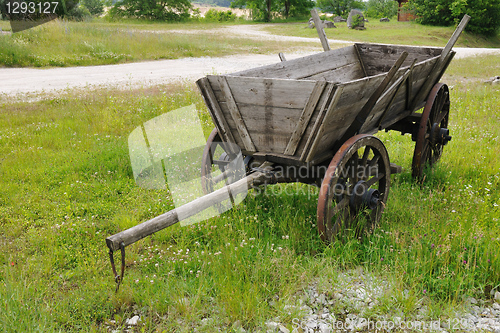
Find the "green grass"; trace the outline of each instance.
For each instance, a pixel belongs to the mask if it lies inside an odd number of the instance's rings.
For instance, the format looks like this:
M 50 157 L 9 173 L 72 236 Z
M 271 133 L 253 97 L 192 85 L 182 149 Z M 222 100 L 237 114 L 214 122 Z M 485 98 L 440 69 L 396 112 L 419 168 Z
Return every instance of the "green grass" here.
M 375 19 L 371 19 L 365 24 L 366 30 L 356 30 L 348 29 L 346 23 L 336 23 L 337 28 L 325 29 L 326 34 L 328 39 L 334 39 L 361 42 L 397 44 L 420 46 L 433 46 L 444 47 L 454 31 L 454 27 L 437 27 L 420 25 L 414 22 L 398 22 L 394 19 L 389 22 L 380 22 Z M 299 24 L 281 24 L 267 27 L 264 29 L 274 34 L 282 35 L 317 38 L 317 33 L 315 29 L 307 29 L 307 23 L 301 23 Z M 500 47 L 500 36 L 488 38 L 468 33 L 463 33 L 456 46 L 463 47 Z
M 232 54 L 251 53 L 264 53 L 273 52 L 277 49 L 284 50 L 290 50 L 306 44 L 302 43 L 290 43 L 271 41 L 263 41 L 234 37 L 203 31 L 207 29 L 220 28 L 226 25 L 216 25 L 211 23 L 159 24 L 147 24 L 140 21 L 133 24 L 127 21 L 118 23 L 101 21 L 91 22 L 72 22 L 56 20 L 40 26 L 11 35 L 0 35 L 0 65 L 12 67 L 20 67 L 31 66 L 37 67 L 54 66 L 78 66 L 111 64 L 146 60 L 173 59 L 184 57 L 221 56 Z M 186 31 L 186 33 L 179 32 L 179 28 Z
M 0 35 L 0 66 L 19 67 L 76 66 L 111 64 L 162 59 L 174 59 L 184 57 L 219 56 L 233 54 L 274 52 L 278 49 L 283 52 L 295 50 L 299 47 L 312 45 L 304 42 L 283 42 L 232 37 L 208 32 L 212 30 L 227 27 L 234 23 L 219 24 L 198 22 L 172 23 L 153 22 L 133 20 L 111 21 L 96 19 L 88 22 L 72 22 L 56 20 L 40 26 L 12 35 L 4 34 Z M 337 23 L 338 29 L 326 29 L 328 39 L 335 39 L 362 42 L 373 42 L 415 45 L 444 46 L 453 32 L 452 27 L 432 27 L 419 25 L 413 22 L 396 22 L 382 23 L 372 19 L 367 25 L 367 31 L 348 30 L 345 23 Z M 317 38 L 316 30 L 312 29 L 305 29 L 305 23 L 263 25 L 263 29 L 275 34 L 288 35 Z M 500 37 L 488 38 L 464 33 L 456 46 L 479 47 L 500 47 Z M 4 30 L 11 30 L 7 21 L 0 21 L 0 27 Z M 237 21 L 236 25 L 247 23 L 246 21 Z
M 418 304 L 425 303 L 433 317 L 448 316 L 446 308 L 454 308 L 466 295 L 486 299 L 488 290 L 500 284 L 499 230 L 500 206 L 500 128 L 491 125 L 498 123 L 499 87 L 476 82 L 467 85 L 457 84 L 452 90 L 451 132 L 453 136 L 436 168 L 427 172 L 425 185 L 419 186 L 410 179 L 413 145 L 409 137 L 393 133 L 379 134 L 389 151 L 391 161 L 403 166 L 406 171 L 393 177 L 388 204 L 378 229 L 370 236 L 361 240 L 349 237 L 326 247 L 319 239 L 315 223 L 317 190 L 304 185 L 278 185 L 269 187 L 266 195 L 249 195 L 241 205 L 217 218 L 187 227 L 174 226 L 127 247 L 127 270 L 120 291 L 116 295 L 104 239 L 108 236 L 171 209 L 173 204 L 165 190 L 143 190 L 134 184 L 128 155 L 127 135 L 142 123 L 169 110 L 194 103 L 198 106 L 206 136 L 213 127 L 199 94 L 191 85 L 163 86 L 145 89 L 72 91 L 30 103 L 0 100 L 0 303 L 0 330 L 5 332 L 98 331 L 123 328 L 125 319 L 136 313 L 144 318 L 140 331 L 188 332 L 196 327 L 205 332 L 230 331 L 235 322 L 252 331 L 278 315 L 291 329 L 293 317 L 283 309 L 286 304 L 293 304 L 295 294 L 317 280 L 324 289 L 342 270 L 360 267 L 377 275 L 387 277 L 399 288 L 408 290 L 410 297 L 405 298 L 396 292 L 387 295 L 368 316 L 376 319 L 379 314 L 403 312 L 407 318 L 414 318 Z M 496 68 L 496 57 L 483 57 L 481 67 Z M 483 69 L 475 65 L 461 74 L 480 77 Z M 470 59 L 452 62 L 449 72 L 459 71 Z M 208 324 L 201 327 L 202 318 L 212 318 Z

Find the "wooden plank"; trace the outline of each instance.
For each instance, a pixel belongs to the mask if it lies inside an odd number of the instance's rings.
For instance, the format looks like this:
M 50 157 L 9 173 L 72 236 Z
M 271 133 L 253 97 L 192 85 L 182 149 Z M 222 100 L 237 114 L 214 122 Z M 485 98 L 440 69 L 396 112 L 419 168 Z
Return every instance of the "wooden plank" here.
M 356 54 L 364 75 L 364 77 L 368 76 L 367 73 L 366 69 L 364 65 L 364 63 L 361 57 L 359 48 L 359 44 L 355 44 L 354 46 L 356 51 Z
M 410 67 L 400 79 L 398 79 L 396 83 L 389 89 L 388 89 L 393 96 L 389 102 L 385 109 L 381 115 L 378 122 L 378 129 L 381 130 L 381 124 L 385 117 L 389 109 L 390 109 L 399 93 L 412 72 L 414 68 L 416 62 L 416 58 Z M 395 92 L 393 93 L 393 92 L 395 86 L 397 86 L 397 88 Z M 380 101 L 383 99 L 382 97 L 378 100 Z
M 367 75 L 374 75 L 389 71 L 394 62 L 396 61 L 399 54 L 405 51 L 409 53 L 407 59 L 403 64 L 402 67 L 410 66 L 413 60 L 417 58 L 417 63 L 427 60 L 434 57 L 438 57 L 443 49 L 439 48 L 415 47 L 394 45 L 374 44 L 357 44 L 361 58 L 366 70 Z
M 323 136 L 320 139 L 316 153 L 312 161 L 325 154 L 325 152 L 330 151 L 335 148 L 339 144 L 342 137 L 358 113 L 366 103 L 369 98 L 384 79 L 385 75 L 381 74 L 379 75 L 365 78 L 361 80 L 350 82 L 344 85 L 344 89 L 336 108 L 329 117 L 322 120 L 326 125 Z
M 236 142 L 233 136 L 222 112 L 219 105 L 211 86 L 211 85 L 207 77 L 198 80 L 197 84 L 201 91 L 207 105 L 211 111 L 212 117 L 220 135 L 223 141 L 236 144 Z
M 406 82 L 407 84 L 407 88 L 406 105 L 406 109 L 410 109 L 411 104 L 412 100 L 413 80 L 413 71 L 411 71 Z
M 426 98 L 432 88 L 437 82 L 438 77 L 442 76 L 443 71 L 449 62 L 449 58 L 455 56 L 451 52 L 453 47 L 468 23 L 471 17 L 469 15 L 465 14 L 460 23 L 454 32 L 452 36 L 443 50 L 439 58 L 430 74 L 425 83 L 420 89 L 420 90 L 412 102 L 412 106 L 419 104 L 421 99 Z
M 354 46 L 349 46 L 343 48 L 315 54 L 274 64 L 234 73 L 229 74 L 233 76 L 254 77 L 284 79 L 286 78 L 293 79 L 305 78 L 312 75 L 330 70 L 333 70 L 358 61 L 355 51 Z
M 372 111 L 377 101 L 380 97 L 391 81 L 395 76 L 401 66 L 409 54 L 405 51 L 404 51 L 380 84 L 375 91 L 370 97 L 366 103 L 356 116 L 354 120 L 345 133 L 341 141 L 343 142 L 347 140 L 351 137 L 357 134 L 364 124 L 371 111 Z
M 364 74 L 360 65 L 358 61 L 353 62 L 342 67 L 331 70 L 326 70 L 320 73 L 306 77 L 306 79 L 311 80 L 323 80 L 342 83 L 342 82 L 346 82 L 363 78 Z
M 309 80 L 270 79 L 266 78 L 243 77 L 225 76 L 230 87 L 235 101 L 238 105 L 241 103 L 265 106 L 280 107 L 303 109 L 316 83 L 315 81 Z M 218 81 L 217 76 L 206 76 L 209 80 L 214 88 L 214 92 L 219 100 L 224 98 L 217 84 L 211 83 Z
M 325 113 L 328 106 L 334 94 L 334 90 L 338 89 L 338 85 L 332 84 L 329 83 L 325 93 L 326 98 L 324 98 L 318 113 L 318 115 L 306 142 L 306 143 L 302 150 L 300 160 L 305 160 L 312 144 L 318 132 L 321 125 L 325 118 Z
M 309 151 L 308 152 L 307 157 L 305 161 L 308 162 L 312 160 L 316 152 L 317 147 L 319 143 L 319 141 L 323 135 L 325 129 L 326 123 L 322 122 L 318 132 L 315 139 L 314 140 Z M 340 97 L 344 89 L 344 86 L 340 85 L 337 88 L 328 108 L 325 114 L 325 118 L 323 119 L 328 119 L 335 108 L 340 99 Z
M 408 93 L 408 91 L 402 87 L 396 96 L 392 106 L 388 108 L 386 115 L 379 127 L 385 128 L 390 124 L 394 123 L 393 119 L 397 118 L 402 113 L 407 115 L 407 114 L 411 113 L 406 105 Z M 424 82 L 428 74 L 432 68 L 437 58 L 435 58 L 419 63 L 417 63 L 411 73 L 414 88 L 415 92 Z M 362 128 L 361 133 L 368 132 L 376 128 L 378 129 L 378 120 L 385 109 L 383 108 L 390 102 L 389 95 L 384 99 L 379 99 L 376 106 Z M 411 77 L 408 77 L 408 81 Z
M 248 130 L 237 106 L 228 83 L 224 76 L 219 76 L 218 80 L 226 102 L 232 118 L 236 125 L 236 128 L 243 143 L 246 151 L 256 151 L 255 147 L 249 134 Z
M 324 50 L 324 51 L 328 51 L 331 49 L 330 48 L 325 32 L 323 28 L 323 24 L 318 14 L 316 9 L 312 9 L 310 12 L 311 14 L 319 37 Z
M 298 145 L 306 128 L 310 121 L 312 115 L 317 105 L 326 85 L 326 81 L 318 81 L 315 86 L 309 98 L 297 123 L 297 126 L 290 138 L 290 140 L 284 152 L 285 155 L 294 155 L 296 151 Z
M 261 185 L 265 183 L 269 185 L 270 181 L 268 174 L 264 172 L 256 172 L 238 181 L 190 202 L 175 209 L 121 232 L 106 238 L 106 244 L 111 251 L 115 251 L 119 250 L 122 243 L 125 247 L 141 239 L 179 222 L 179 216 L 186 219 L 225 201 L 231 196 L 235 197 L 236 195 L 247 192 L 249 188 Z
M 306 165 L 298 158 L 293 156 L 276 153 L 260 152 L 256 152 L 253 156 L 258 158 L 259 160 L 263 159 L 270 162 L 277 163 L 283 165 L 293 165 L 297 166 Z

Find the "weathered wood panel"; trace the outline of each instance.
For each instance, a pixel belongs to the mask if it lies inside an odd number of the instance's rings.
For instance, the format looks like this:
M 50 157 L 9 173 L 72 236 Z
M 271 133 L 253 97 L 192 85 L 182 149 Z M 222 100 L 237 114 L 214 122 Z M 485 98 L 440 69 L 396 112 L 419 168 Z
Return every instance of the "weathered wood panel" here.
M 319 101 L 324 90 L 326 85 L 326 81 L 318 81 L 315 86 L 302 112 L 302 113 L 297 122 L 297 125 L 283 154 L 290 155 L 294 155 L 296 151 L 298 145 L 301 139 L 303 134 L 309 123 L 312 115 Z
M 233 76 L 250 77 L 271 78 L 277 78 L 300 79 L 309 77 L 316 74 L 337 69 L 355 63 L 359 63 L 354 45 L 339 49 L 337 49 L 279 63 L 230 74 Z
M 360 80 L 351 82 L 346 84 L 335 108 L 328 118 L 323 120 L 325 123 L 324 128 L 324 132 L 318 142 L 315 156 L 321 155 L 326 151 L 332 148 L 342 137 L 353 122 L 356 116 L 385 78 L 385 75 L 378 75 Z M 315 158 L 309 158 L 310 161 Z
M 364 77 L 364 73 L 360 63 L 356 61 L 350 64 L 331 70 L 324 71 L 311 76 L 306 77 L 309 80 L 324 80 L 334 82 L 347 82 L 353 80 L 359 79 Z
M 408 95 L 414 96 L 426 80 L 426 79 L 438 58 L 433 58 L 416 65 L 408 79 L 412 79 L 413 81 L 411 85 L 412 90 L 411 94 L 408 94 L 408 85 L 404 85 L 397 94 L 392 106 L 388 109 L 382 123 L 382 128 L 389 126 L 396 121 L 393 120 L 397 118 L 402 114 L 409 114 L 412 110 L 407 110 L 407 102 Z M 378 101 L 370 116 L 360 131 L 364 133 L 370 132 L 376 129 L 382 115 L 391 99 L 392 99 L 393 93 L 384 96 Z M 402 69 L 402 73 L 407 69 Z
M 236 103 L 251 104 L 272 107 L 295 108 L 303 109 L 316 83 L 315 81 L 303 80 L 270 79 L 262 78 L 242 77 L 226 76 L 227 81 L 231 89 Z M 217 76 L 206 76 L 211 84 L 217 98 L 223 98 L 218 82 Z
M 365 67 L 367 75 L 375 75 L 380 73 L 387 72 L 398 58 L 401 53 L 405 50 L 409 54 L 406 60 L 403 64 L 403 67 L 410 66 L 415 58 L 419 62 L 441 55 L 442 49 L 440 48 L 435 48 L 417 47 L 379 44 L 356 44 L 360 52 L 360 56 Z
M 235 138 L 232 133 L 231 129 L 226 121 L 225 116 L 220 108 L 219 101 L 216 97 L 213 91 L 211 84 L 207 78 L 202 78 L 197 81 L 197 84 L 202 93 L 202 95 L 211 113 L 212 118 L 218 130 L 220 135 L 225 142 L 240 144 Z

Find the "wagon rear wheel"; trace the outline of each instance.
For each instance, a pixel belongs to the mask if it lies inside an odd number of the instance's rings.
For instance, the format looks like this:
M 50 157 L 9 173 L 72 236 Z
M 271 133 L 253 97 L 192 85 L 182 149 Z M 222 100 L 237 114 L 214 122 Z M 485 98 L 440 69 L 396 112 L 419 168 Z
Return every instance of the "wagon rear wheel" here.
M 432 167 L 441 157 L 444 147 L 451 139 L 448 128 L 448 122 L 450 103 L 448 85 L 441 83 L 437 83 L 433 88 L 428 97 L 420 122 L 412 164 L 412 177 L 421 181 L 426 166 Z
M 223 142 L 216 128 L 214 128 L 208 138 L 203 153 L 201 165 L 201 174 L 202 188 L 205 195 L 214 191 L 214 187 L 219 183 L 227 181 L 222 175 L 231 161 L 232 161 L 231 155 L 226 150 Z M 247 166 L 247 170 L 252 156 L 243 156 L 245 165 Z
M 370 229 L 378 222 L 387 201 L 390 184 L 390 166 L 388 154 L 386 148 L 378 138 L 362 133 L 351 138 L 340 148 L 331 161 L 321 185 L 317 210 L 318 228 L 321 239 L 328 242 L 333 240 L 336 234 L 343 230 L 353 229 L 357 236 Z

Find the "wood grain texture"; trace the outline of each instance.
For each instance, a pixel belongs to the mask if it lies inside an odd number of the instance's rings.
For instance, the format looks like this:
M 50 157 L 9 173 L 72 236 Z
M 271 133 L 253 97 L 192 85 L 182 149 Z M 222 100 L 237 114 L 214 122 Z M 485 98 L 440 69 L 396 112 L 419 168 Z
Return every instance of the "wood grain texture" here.
M 331 49 L 330 48 L 325 32 L 323 28 L 323 24 L 318 14 L 316 9 L 312 9 L 310 12 L 312 16 L 315 26 L 316 29 L 324 51 L 328 51 Z
M 326 81 L 318 81 L 315 86 L 305 106 L 301 115 L 298 120 L 297 125 L 284 152 L 285 155 L 294 155 L 301 138 L 310 122 L 313 113 L 317 105 L 324 90 L 326 85 Z
M 320 140 L 323 136 L 324 132 L 325 132 L 326 122 L 322 122 L 316 135 L 312 142 L 311 146 L 307 152 L 307 156 L 305 160 L 306 162 L 310 162 L 314 157 Z M 328 107 L 325 113 L 324 119 L 328 119 L 330 118 L 338 103 L 345 86 L 339 85 L 336 90 Z
M 240 138 L 243 142 L 245 150 L 251 152 L 256 151 L 255 147 L 249 134 L 247 128 L 232 94 L 231 90 L 224 76 L 219 76 L 218 79 L 220 87 L 228 108 L 231 116 L 235 125 Z
M 215 95 L 211 86 L 211 84 L 207 78 L 202 78 L 197 81 L 197 85 L 202 92 L 202 94 L 208 107 L 211 112 L 212 118 L 221 137 L 225 142 L 234 143 L 238 144 L 235 139 L 226 121 L 225 117 L 220 108 L 217 97 Z
M 362 61 L 366 69 L 367 75 L 371 76 L 374 75 L 389 71 L 402 52 L 408 52 L 408 56 L 402 66 L 403 68 L 410 66 L 414 59 L 417 59 L 417 63 L 427 60 L 430 58 L 437 57 L 441 54 L 442 49 L 440 48 L 417 47 L 379 44 L 356 44 L 359 50 Z
M 260 67 L 230 74 L 233 76 L 249 77 L 272 78 L 281 79 L 285 78 L 292 79 L 303 79 L 321 73 L 335 70 L 354 63 L 359 64 L 354 46 L 347 47 L 333 50 L 282 62 L 276 64 Z

